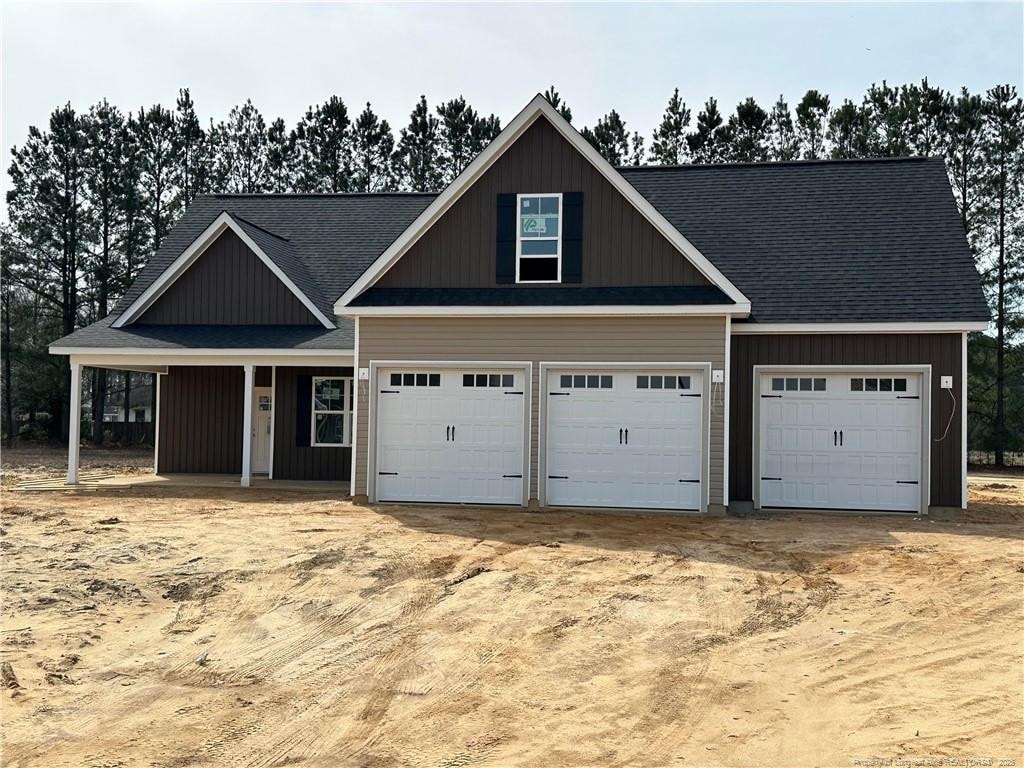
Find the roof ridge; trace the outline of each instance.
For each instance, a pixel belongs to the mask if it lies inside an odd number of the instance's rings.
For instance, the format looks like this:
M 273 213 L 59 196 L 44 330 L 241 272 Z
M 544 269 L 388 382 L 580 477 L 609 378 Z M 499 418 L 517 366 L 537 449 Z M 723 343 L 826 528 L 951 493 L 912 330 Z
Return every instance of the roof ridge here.
M 781 161 L 777 160 L 710 163 L 691 163 L 631 166 L 617 166 L 616 170 L 627 173 L 637 171 L 688 169 L 713 169 L 735 167 L 755 167 L 759 168 L 768 167 L 859 164 L 913 163 L 944 160 L 938 156 L 901 156 L 895 157 L 833 158 L 806 159 Z
M 277 239 L 287 243 L 291 242 L 289 238 L 274 232 L 241 216 L 229 211 L 223 211 L 233 218 Z
M 396 196 L 436 196 L 439 192 L 401 191 L 380 191 L 378 192 L 312 193 L 302 192 L 274 192 L 252 193 L 201 193 L 195 196 L 215 199 L 222 198 L 327 198 L 377 197 Z

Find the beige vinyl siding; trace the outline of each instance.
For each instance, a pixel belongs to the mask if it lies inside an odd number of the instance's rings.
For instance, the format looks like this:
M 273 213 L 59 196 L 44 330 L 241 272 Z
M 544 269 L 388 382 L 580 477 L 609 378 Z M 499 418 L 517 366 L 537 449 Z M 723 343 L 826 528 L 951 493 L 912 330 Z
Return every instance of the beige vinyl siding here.
M 725 368 L 725 320 L 724 316 L 688 317 L 439 317 L 361 317 L 359 323 L 359 367 L 369 367 L 372 361 L 460 361 L 533 362 L 532 379 L 530 455 L 530 499 L 538 499 L 538 426 L 541 397 L 540 364 L 561 362 L 616 363 L 629 362 L 710 363 L 713 369 Z M 712 401 L 710 445 L 710 504 L 723 503 L 723 460 L 724 408 L 721 395 Z M 368 381 L 359 381 L 356 471 L 356 494 L 367 494 L 367 452 L 373 448 L 369 435 L 369 402 L 374 394 Z M 708 398 L 713 395 L 711 382 L 705 384 Z

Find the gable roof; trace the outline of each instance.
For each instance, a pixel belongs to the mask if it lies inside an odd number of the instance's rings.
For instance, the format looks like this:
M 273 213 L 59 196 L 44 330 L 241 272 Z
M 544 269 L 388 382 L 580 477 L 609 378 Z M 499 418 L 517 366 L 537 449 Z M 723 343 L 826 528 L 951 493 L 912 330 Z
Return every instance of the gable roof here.
M 629 168 L 619 169 L 635 188 L 707 254 L 752 301 L 751 321 L 769 323 L 989 321 L 989 311 L 959 217 L 943 162 L 940 158 L 887 159 Z
M 750 308 L 748 299 L 677 229 L 653 206 L 635 190 L 617 170 L 577 131 L 565 120 L 543 95 L 537 94 L 530 102 L 500 133 L 420 214 L 405 230 L 341 296 L 334 304 L 335 311 L 339 314 L 407 252 L 410 247 L 446 213 L 449 209 L 536 120 L 545 119 L 630 203 L 686 258 L 715 286 L 719 288 L 740 313 L 745 314 Z

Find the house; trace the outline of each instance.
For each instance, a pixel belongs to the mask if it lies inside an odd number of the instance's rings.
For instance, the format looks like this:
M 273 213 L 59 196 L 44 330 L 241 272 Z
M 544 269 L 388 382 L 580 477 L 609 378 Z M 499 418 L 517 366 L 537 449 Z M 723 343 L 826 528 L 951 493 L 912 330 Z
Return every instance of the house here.
M 236 473 L 245 487 L 255 477 L 348 481 L 355 500 L 720 511 L 756 508 L 926 511 L 966 506 L 966 334 L 987 327 L 989 314 L 941 159 L 833 161 L 614 169 L 538 95 L 441 194 L 211 195 L 197 198 L 111 315 L 52 344 L 51 353 L 70 356 L 73 386 L 68 482 L 76 483 L 81 368 L 96 365 L 158 374 L 156 471 Z
M 119 423 L 128 420 L 137 423 L 152 421 L 152 408 L 153 386 L 134 386 L 129 393 L 129 405 L 130 419 L 125 419 L 125 391 L 123 387 L 108 392 L 103 413 L 103 421 L 109 423 Z

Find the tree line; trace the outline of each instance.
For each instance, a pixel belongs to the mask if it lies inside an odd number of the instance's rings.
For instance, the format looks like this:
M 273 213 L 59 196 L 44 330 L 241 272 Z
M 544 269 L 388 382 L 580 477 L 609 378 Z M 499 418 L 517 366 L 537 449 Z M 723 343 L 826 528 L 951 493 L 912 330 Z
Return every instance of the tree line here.
M 9 166 L 8 224 L 0 228 L 4 427 L 7 440 L 22 431 L 57 437 L 66 410 L 67 364 L 46 354 L 48 342 L 107 315 L 192 199 L 201 193 L 334 193 L 439 190 L 452 180 L 502 129 L 498 117 L 479 113 L 460 96 L 431 108 L 424 96 L 413 105 L 406 126 L 397 131 L 367 103 L 356 115 L 338 95 L 310 107 L 291 128 L 282 117 L 267 119 L 249 99 L 232 109 L 224 120 L 201 120 L 188 89 L 181 89 L 173 108 L 157 104 L 127 114 L 105 100 L 80 113 L 69 103 L 54 110 L 45 129 L 31 127 L 23 143 L 13 148 Z M 826 93 L 809 89 L 792 107 L 782 95 L 769 107 L 747 97 L 726 116 L 714 97 L 691 109 L 675 90 L 668 99 L 661 120 L 649 136 L 631 128 L 614 108 L 580 132 L 613 165 L 749 162 L 908 156 L 943 156 L 963 225 L 989 294 L 994 318 L 994 336 L 976 339 L 971 349 L 972 400 L 970 413 L 972 445 L 997 452 L 1024 449 L 1024 217 L 1020 206 L 1024 165 L 1021 100 L 1014 87 L 1000 84 L 979 95 L 964 88 L 950 92 L 924 82 L 901 85 L 871 84 L 860 100 L 835 103 Z M 101 369 L 88 382 L 93 413 L 101 413 L 110 383 Z M 543 94 L 570 123 L 574 114 L 553 86 Z M 130 393 L 133 379 L 120 375 L 116 385 Z M 104 439 L 101 420 L 95 419 L 91 438 Z

